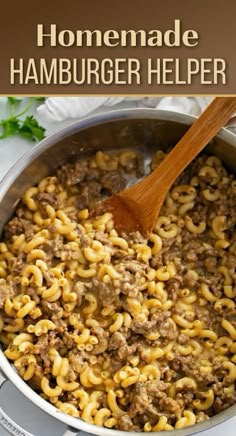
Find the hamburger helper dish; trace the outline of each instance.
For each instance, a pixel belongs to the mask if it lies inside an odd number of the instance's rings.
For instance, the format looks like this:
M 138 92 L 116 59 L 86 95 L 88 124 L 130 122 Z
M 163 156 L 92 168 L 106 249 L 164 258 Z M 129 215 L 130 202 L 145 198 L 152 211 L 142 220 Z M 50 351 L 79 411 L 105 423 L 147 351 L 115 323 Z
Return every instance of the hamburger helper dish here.
M 0 250 L 0 339 L 6 356 L 15 366 L 20 376 L 41 396 L 62 411 L 96 425 L 129 431 L 155 431 L 177 429 L 205 420 L 236 403 L 236 312 L 235 308 L 236 286 L 236 180 L 215 156 L 200 155 L 180 176 L 168 194 L 149 240 L 137 232 L 127 235 L 118 235 L 109 212 L 94 218 L 89 217 L 89 210 L 104 197 L 125 188 L 128 176 L 143 176 L 144 160 L 142 155 L 133 151 L 121 151 L 112 154 L 97 152 L 93 157 L 60 166 L 55 176 L 44 178 L 38 185 L 27 190 L 13 218 L 6 224 Z M 151 170 L 166 156 L 160 149 L 150 163 Z

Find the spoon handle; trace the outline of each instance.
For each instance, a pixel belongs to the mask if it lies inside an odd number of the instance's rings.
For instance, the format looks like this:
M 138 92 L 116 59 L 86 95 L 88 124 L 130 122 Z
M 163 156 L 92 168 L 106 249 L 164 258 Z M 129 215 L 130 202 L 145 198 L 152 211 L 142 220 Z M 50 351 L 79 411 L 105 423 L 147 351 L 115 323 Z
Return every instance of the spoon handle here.
M 131 211 L 135 219 L 137 225 L 142 229 L 143 233 L 150 233 L 168 191 L 176 179 L 187 166 L 219 131 L 236 111 L 236 97 L 216 97 L 202 114 L 189 129 L 160 165 L 148 176 L 138 183 L 125 190 L 120 192 L 118 195 L 125 205 L 127 210 Z M 123 224 L 123 228 L 129 228 L 125 223 L 127 214 L 121 212 L 126 210 L 117 206 L 117 210 L 122 209 L 116 221 Z
M 216 97 L 210 104 L 203 113 L 194 123 L 160 165 L 147 177 L 140 183 L 145 183 L 146 188 L 151 187 L 154 192 L 154 186 L 158 190 L 161 185 L 162 179 L 164 182 L 163 186 L 166 194 L 169 188 L 180 174 L 218 132 L 236 111 L 236 97 Z

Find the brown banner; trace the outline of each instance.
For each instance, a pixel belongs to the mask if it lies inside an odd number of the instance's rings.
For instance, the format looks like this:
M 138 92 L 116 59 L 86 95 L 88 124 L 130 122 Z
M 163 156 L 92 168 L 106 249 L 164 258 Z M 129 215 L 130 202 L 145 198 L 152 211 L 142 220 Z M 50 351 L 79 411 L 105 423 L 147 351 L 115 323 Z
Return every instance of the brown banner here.
M 236 94 L 236 60 L 235 51 L 236 29 L 235 23 L 236 11 L 236 0 L 219 0 L 120 0 L 116 2 L 109 0 L 22 0 L 18 2 L 5 2 L 2 6 L 0 33 L 0 94 L 12 95 L 21 94 L 47 95 L 60 94 L 182 94 Z

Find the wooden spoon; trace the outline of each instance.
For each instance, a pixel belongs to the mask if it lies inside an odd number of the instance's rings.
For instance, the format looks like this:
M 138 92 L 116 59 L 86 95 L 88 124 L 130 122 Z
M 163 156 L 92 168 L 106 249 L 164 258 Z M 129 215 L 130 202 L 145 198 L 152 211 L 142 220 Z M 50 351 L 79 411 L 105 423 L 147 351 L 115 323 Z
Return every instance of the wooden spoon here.
M 152 230 L 167 193 L 176 179 L 187 166 L 219 131 L 236 111 L 236 97 L 216 97 L 175 146 L 160 165 L 149 175 L 141 181 L 131 187 L 111 196 L 101 203 L 96 208 L 96 213 L 103 211 L 108 211 L 113 214 L 115 227 L 119 232 L 123 231 L 129 233 L 138 230 L 146 237 Z

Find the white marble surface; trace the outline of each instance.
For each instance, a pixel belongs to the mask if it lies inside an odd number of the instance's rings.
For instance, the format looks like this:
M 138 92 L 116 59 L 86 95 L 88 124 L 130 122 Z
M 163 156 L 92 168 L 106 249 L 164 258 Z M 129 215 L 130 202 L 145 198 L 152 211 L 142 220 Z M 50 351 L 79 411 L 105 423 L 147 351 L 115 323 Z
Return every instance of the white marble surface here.
M 30 432 L 35 436 L 62 436 L 66 428 L 64 425 L 43 412 L 31 403 L 9 382 L 5 383 L 0 391 L 0 405 L 7 414 L 21 426 Z M 0 180 L 21 155 L 33 146 L 34 144 L 25 140 L 17 138 L 9 138 L 4 140 L 0 140 Z M 236 436 L 236 416 L 226 422 L 212 429 L 201 433 L 201 436 L 220 436 L 224 435 L 231 436 Z M 66 122 L 57 124 L 57 123 L 45 125 L 46 129 L 46 135 L 50 134 L 71 123 L 73 120 L 67 120 Z M 7 106 L 5 98 L 0 98 L 0 120 L 7 115 Z M 0 436 L 9 436 L 9 433 L 0 427 Z M 134 107 L 136 103 L 126 103 L 120 107 Z M 107 108 L 101 108 L 99 112 L 107 110 Z M 87 436 L 82 431 L 79 436 Z M 36 113 L 33 109 L 32 113 Z

